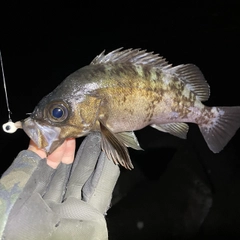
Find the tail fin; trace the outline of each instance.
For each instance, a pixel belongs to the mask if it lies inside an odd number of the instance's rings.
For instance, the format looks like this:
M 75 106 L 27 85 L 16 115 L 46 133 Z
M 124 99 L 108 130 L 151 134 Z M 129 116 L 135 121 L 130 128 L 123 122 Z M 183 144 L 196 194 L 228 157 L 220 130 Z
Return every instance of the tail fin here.
M 234 135 L 239 127 L 240 127 L 240 107 L 215 107 L 211 108 L 211 110 L 212 114 L 214 111 L 214 119 L 211 119 L 211 124 L 205 124 L 199 125 L 200 130 L 210 150 L 216 153 L 220 152 Z

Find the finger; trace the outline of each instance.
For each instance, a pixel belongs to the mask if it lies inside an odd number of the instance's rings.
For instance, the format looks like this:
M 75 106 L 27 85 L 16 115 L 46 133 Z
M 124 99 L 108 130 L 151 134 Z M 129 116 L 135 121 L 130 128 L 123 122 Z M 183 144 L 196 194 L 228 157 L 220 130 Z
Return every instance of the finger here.
M 43 149 L 39 149 L 35 143 L 30 139 L 30 144 L 29 142 L 28 150 L 29 150 L 37 154 L 42 158 L 46 158 L 46 153 Z
M 61 162 L 63 157 L 64 156 L 67 145 L 67 140 L 65 140 L 55 151 L 48 156 L 47 157 L 47 164 L 53 168 L 56 169 Z
M 73 139 L 67 139 L 66 142 L 66 146 L 65 151 L 62 158 L 62 163 L 69 164 L 70 164 L 74 161 L 74 157 L 76 144 L 76 140 L 72 138 Z
M 105 214 L 110 206 L 111 199 L 112 197 L 112 193 L 116 184 L 117 181 L 120 174 L 120 170 L 118 165 L 114 164 L 114 162 L 113 161 L 108 159 L 104 152 L 101 153 L 101 154 L 94 173 L 84 186 L 83 189 L 83 200 L 85 201 L 100 212 L 104 214 Z
M 55 169 L 57 168 L 59 164 L 63 159 L 63 157 L 65 162 L 66 160 L 66 163 L 71 162 L 70 158 L 72 157 L 72 162 L 74 158 L 74 152 L 75 148 L 73 144 L 74 144 L 72 139 L 69 144 L 68 141 L 69 140 L 65 140 L 61 146 L 56 149 L 53 153 L 48 156 L 47 157 L 46 153 L 44 149 L 39 149 L 35 143 L 31 140 L 30 141 L 28 149 L 34 152 L 40 156 L 42 158 L 47 158 L 47 164 L 51 167 Z M 70 153 L 73 149 L 73 158 Z M 65 155 L 65 159 L 64 157 Z
M 67 191 L 65 197 L 66 198 L 70 196 L 80 199 L 82 194 L 81 195 L 82 188 L 85 183 L 89 178 L 94 171 L 99 155 L 101 151 L 100 144 L 100 134 L 99 134 L 95 132 L 87 136 L 82 143 L 78 151 L 74 162 L 72 171 L 69 182 L 68 181 Z
M 49 185 L 48 190 L 44 196 L 43 195 L 43 199 L 51 206 L 51 203 L 61 203 L 63 199 L 64 193 L 65 195 L 66 185 L 68 181 L 70 172 L 72 165 L 70 164 L 65 164 L 61 163 L 56 170 L 56 171 Z
M 44 200 L 50 204 L 53 202 L 57 203 L 61 203 L 66 189 L 66 185 L 68 181 L 70 172 L 72 166 L 71 163 L 73 162 L 74 158 L 75 150 L 75 146 L 76 142 L 75 139 L 68 139 L 56 150 L 55 154 L 53 154 L 49 155 L 50 159 L 49 161 L 52 161 L 52 163 L 58 163 L 58 165 L 61 160 L 61 164 L 59 165 L 51 182 L 48 190 L 44 197 Z

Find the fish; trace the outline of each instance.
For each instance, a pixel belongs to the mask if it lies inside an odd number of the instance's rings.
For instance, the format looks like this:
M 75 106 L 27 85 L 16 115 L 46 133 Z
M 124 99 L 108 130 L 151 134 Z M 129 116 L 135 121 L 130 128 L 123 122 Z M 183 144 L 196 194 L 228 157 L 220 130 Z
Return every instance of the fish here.
M 215 153 L 220 152 L 234 135 L 240 126 L 240 106 L 211 107 L 201 103 L 208 100 L 210 95 L 210 88 L 200 69 L 195 64 L 184 64 L 173 66 L 163 57 L 158 54 L 140 49 L 127 49 L 119 48 L 106 54 L 105 51 L 95 57 L 90 64 L 79 69 L 68 76 L 50 93 L 39 102 L 29 117 L 21 121 L 23 130 L 35 143 L 38 147 L 45 150 L 49 155 L 68 138 L 76 138 L 85 136 L 94 131 L 100 132 L 101 138 L 101 148 L 113 162 L 128 169 L 132 169 L 133 165 L 129 156 L 128 147 L 138 150 L 142 150 L 134 131 L 150 126 L 162 132 L 168 133 L 186 140 L 189 127 L 187 123 L 193 123 L 197 124 L 210 150 Z

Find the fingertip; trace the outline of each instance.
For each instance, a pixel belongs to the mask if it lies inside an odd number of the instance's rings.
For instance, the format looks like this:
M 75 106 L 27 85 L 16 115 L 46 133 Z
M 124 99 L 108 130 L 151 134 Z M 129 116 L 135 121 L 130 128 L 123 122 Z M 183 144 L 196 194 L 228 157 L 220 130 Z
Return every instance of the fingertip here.
M 46 158 L 46 153 L 43 149 L 39 149 L 35 143 L 30 139 L 29 146 L 28 145 L 28 150 L 29 150 L 35 153 L 41 158 Z
M 64 141 L 55 151 L 48 156 L 47 157 L 47 164 L 53 168 L 57 168 L 57 167 L 60 163 L 61 162 L 65 152 L 66 148 L 66 141 Z
M 65 163 L 66 164 L 71 164 L 74 160 L 75 150 L 76 144 L 76 140 L 73 138 L 69 138 L 71 139 L 66 139 L 61 146 L 60 146 L 52 153 L 48 156 L 47 156 L 45 151 L 43 149 L 39 149 L 35 143 L 34 143 L 31 139 L 28 147 L 28 151 L 29 150 L 34 152 L 42 158 L 47 158 L 47 164 L 51 167 L 55 169 L 60 163 L 61 162 Z
M 74 160 L 75 151 L 76 145 L 76 140 L 74 138 L 70 138 L 66 140 L 66 146 L 64 154 L 62 160 L 63 163 L 67 164 L 71 164 Z

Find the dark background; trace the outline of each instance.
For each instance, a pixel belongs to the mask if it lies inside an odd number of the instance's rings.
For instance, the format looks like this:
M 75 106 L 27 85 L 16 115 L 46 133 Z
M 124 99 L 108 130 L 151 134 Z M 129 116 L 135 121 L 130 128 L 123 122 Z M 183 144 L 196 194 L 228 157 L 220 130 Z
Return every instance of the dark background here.
M 148 1 L 128 2 L 113 1 L 107 5 L 102 2 L 61 1 L 56 2 L 42 1 L 23 2 L 24 1 L 0 1 L 0 47 L 2 52 L 10 106 L 12 113 L 12 120 L 16 121 L 25 118 L 27 113 L 31 112 L 40 99 L 55 88 L 64 78 L 77 69 L 90 63 L 93 58 L 105 49 L 108 52 L 120 47 L 146 49 L 162 55 L 175 65 L 185 63 L 194 63 L 202 70 L 211 88 L 211 96 L 205 105 L 214 106 L 229 106 L 240 105 L 239 90 L 239 79 L 240 5 L 239 1 L 176 1 L 172 0 L 153 3 Z M 208 149 L 196 125 L 191 124 L 187 140 L 182 140 L 150 128 L 146 128 L 136 133 L 145 152 L 129 150 L 136 169 L 132 171 L 123 170 L 114 194 L 113 205 L 107 216 L 110 240 L 125 239 L 173 239 L 177 238 L 204 239 L 216 237 L 240 238 L 240 155 L 239 151 L 240 131 L 236 134 L 221 153 L 213 154 Z M 28 147 L 29 138 L 20 130 L 11 135 L 0 130 L 1 174 L 5 171 L 19 151 Z M 0 123 L 5 123 L 8 119 L 3 87 L 0 87 Z

